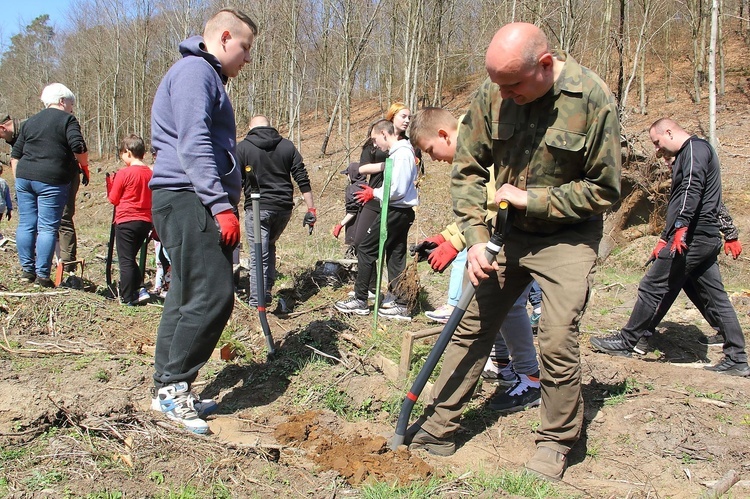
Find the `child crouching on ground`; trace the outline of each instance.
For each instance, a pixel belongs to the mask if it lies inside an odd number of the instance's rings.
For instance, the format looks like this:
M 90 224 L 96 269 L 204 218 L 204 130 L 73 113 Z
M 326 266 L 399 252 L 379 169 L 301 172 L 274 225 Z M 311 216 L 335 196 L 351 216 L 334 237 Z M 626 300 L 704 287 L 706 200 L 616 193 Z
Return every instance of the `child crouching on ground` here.
M 148 301 L 151 297 L 143 286 L 142 273 L 136 262 L 136 257 L 152 228 L 152 196 L 148 185 L 152 175 L 151 168 L 143 162 L 146 149 L 143 139 L 131 133 L 123 139 L 119 148 L 120 156 L 126 166 L 116 174 L 108 187 L 108 199 L 115 207 L 115 226 L 116 244 L 120 273 L 120 298 L 122 303 L 129 305 L 137 305 Z

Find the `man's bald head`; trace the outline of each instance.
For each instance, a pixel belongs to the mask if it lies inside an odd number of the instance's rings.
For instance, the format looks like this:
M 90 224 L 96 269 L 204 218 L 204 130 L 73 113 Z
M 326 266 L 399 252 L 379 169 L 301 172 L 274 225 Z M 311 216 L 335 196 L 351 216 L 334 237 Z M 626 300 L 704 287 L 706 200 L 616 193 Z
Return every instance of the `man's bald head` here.
M 270 126 L 270 122 L 267 117 L 261 115 L 257 115 L 252 117 L 250 123 L 250 129 L 258 127 L 266 127 Z
M 535 100 L 542 96 L 553 86 L 556 76 L 554 71 L 555 60 L 550 51 L 548 40 L 543 31 L 533 24 L 525 23 L 510 23 L 499 29 L 493 37 L 486 54 L 486 68 L 491 80 L 500 86 L 503 98 L 512 99 L 517 103 L 522 105 Z
M 550 50 L 546 36 L 537 26 L 527 23 L 512 23 L 504 26 L 496 32 L 488 48 L 486 58 L 487 71 L 516 70 L 536 64 L 540 56 Z

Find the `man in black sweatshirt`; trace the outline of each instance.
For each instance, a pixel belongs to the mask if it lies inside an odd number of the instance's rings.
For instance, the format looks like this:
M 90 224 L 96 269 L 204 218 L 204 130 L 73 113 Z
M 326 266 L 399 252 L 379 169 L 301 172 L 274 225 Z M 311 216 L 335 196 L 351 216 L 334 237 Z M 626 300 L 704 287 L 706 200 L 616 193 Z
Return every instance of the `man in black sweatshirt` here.
M 250 306 L 257 306 L 258 302 L 254 248 L 253 215 L 250 184 L 247 178 L 248 169 L 255 173 L 260 189 L 260 212 L 263 272 L 265 287 L 266 303 L 270 302 L 272 289 L 276 276 L 276 243 L 290 219 L 294 207 L 292 177 L 298 186 L 308 210 L 303 219 L 303 225 L 309 226 L 311 232 L 316 220 L 316 211 L 308 175 L 301 155 L 292 142 L 281 137 L 277 130 L 270 126 L 268 118 L 259 115 L 251 118 L 249 134 L 237 145 L 237 154 L 243 177 L 243 188 L 245 195 L 245 225 L 251 252 L 250 265 Z
M 723 350 L 725 357 L 721 362 L 705 369 L 724 374 L 739 376 L 750 376 L 742 329 L 722 282 L 716 257 L 722 246 L 718 217 L 722 191 L 719 160 L 715 151 L 708 142 L 688 133 L 671 119 L 661 118 L 650 127 L 649 134 L 658 154 L 668 157 L 673 156 L 671 193 L 668 204 L 665 228 L 652 254 L 655 261 L 639 284 L 638 297 L 628 322 L 620 332 L 611 336 L 591 338 L 591 345 L 595 350 L 613 355 L 629 356 L 638 341 L 647 329 L 662 298 L 671 291 L 680 289 L 688 278 L 700 288 L 717 315 L 719 332 L 724 337 Z

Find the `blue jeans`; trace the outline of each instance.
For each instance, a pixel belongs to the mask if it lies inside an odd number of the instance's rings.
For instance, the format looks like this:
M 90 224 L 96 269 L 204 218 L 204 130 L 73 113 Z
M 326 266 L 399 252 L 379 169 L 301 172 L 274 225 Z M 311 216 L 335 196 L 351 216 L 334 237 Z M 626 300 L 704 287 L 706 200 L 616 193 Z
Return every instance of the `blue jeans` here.
M 456 306 L 462 293 L 463 276 L 465 271 L 468 251 L 467 249 L 463 249 L 452 262 L 450 276 L 447 303 L 449 305 Z
M 530 322 L 526 310 L 526 304 L 531 286 L 530 284 L 522 293 L 515 302 L 506 316 L 495 339 L 491 355 L 494 359 L 505 359 L 512 358 L 515 373 L 534 376 L 538 376 L 539 369 Z
M 533 309 L 537 309 L 541 308 L 542 296 L 542 291 L 539 285 L 535 280 L 532 283 L 531 289 L 529 293 L 529 297 L 528 301 L 532 306 Z
M 62 213 L 67 200 L 69 189 L 69 184 L 59 185 L 53 185 L 21 178 L 17 178 L 15 183 L 18 203 L 19 219 L 16 238 L 19 259 L 22 269 L 26 272 L 35 273 L 37 277 L 50 278 L 52 258 L 55 250 Z
M 292 212 L 288 210 L 281 211 L 260 209 L 261 248 L 266 304 L 270 302 L 272 288 L 276 279 L 276 243 L 289 222 Z M 245 227 L 249 245 L 250 256 L 249 263 L 249 278 L 250 283 L 249 296 L 249 305 L 254 307 L 258 305 L 256 265 L 253 210 L 245 209 Z

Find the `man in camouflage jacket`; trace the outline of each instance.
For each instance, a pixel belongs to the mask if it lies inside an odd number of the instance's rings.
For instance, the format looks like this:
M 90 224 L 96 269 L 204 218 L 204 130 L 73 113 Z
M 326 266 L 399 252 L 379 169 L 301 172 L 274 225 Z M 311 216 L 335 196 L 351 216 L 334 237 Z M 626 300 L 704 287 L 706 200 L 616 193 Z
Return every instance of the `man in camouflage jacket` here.
M 541 363 L 541 424 L 537 432 L 537 452 L 526 465 L 529 470 L 546 477 L 559 478 L 563 476 L 568 451 L 579 438 L 583 421 L 578 325 L 589 295 L 590 275 L 596 259 L 603 226 L 601 214 L 620 198 L 620 131 L 615 100 L 603 81 L 566 54 L 551 54 L 545 35 L 534 25 L 514 22 L 499 29 L 487 50 L 486 64 L 490 78 L 483 83 L 462 122 L 452 176 L 452 198 L 457 220 L 469 247 L 467 274 L 478 290 L 445 353 L 442 369 L 433 389 L 434 400 L 407 434 L 407 439 L 434 453 L 446 455 L 454 451 L 453 433 L 458 429 L 460 416 L 470 399 L 489 354 L 497 330 L 519 294 L 536 278 L 543 292 L 543 311 L 538 334 Z M 496 260 L 490 264 L 483 255 L 490 233 L 485 223 L 487 184 L 493 167 L 496 179 L 496 202 L 504 200 L 511 203 L 515 221 Z
M 18 137 L 21 125 L 26 120 L 21 120 L 12 118 L 8 115 L 4 115 L 0 114 L 0 138 L 4 139 L 7 144 L 12 147 Z M 0 152 L 0 163 L 10 165 L 10 150 L 6 151 Z

